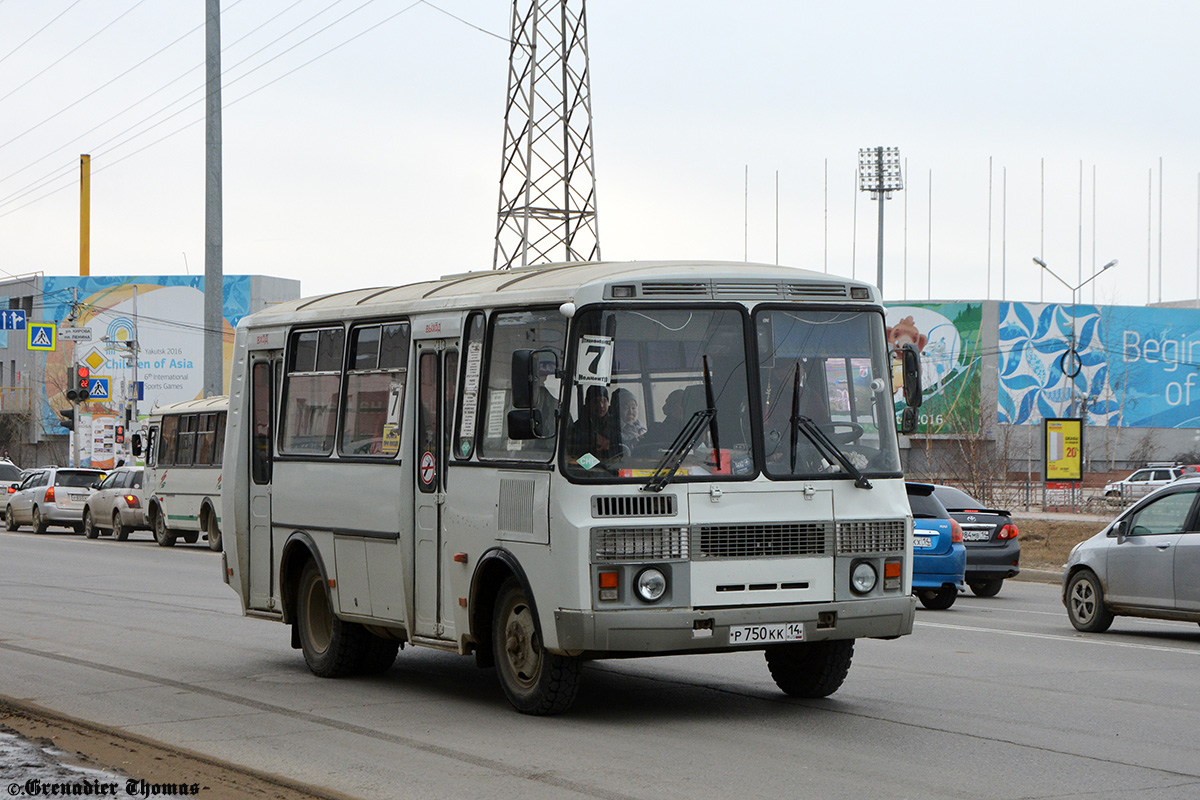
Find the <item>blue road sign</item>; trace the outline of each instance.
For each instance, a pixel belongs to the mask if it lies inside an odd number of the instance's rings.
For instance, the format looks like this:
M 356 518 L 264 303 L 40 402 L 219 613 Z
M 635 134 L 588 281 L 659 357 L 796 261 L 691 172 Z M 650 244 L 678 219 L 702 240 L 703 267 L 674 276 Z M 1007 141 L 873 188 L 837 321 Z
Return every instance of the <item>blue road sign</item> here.
M 27 326 L 27 349 L 32 350 L 51 351 L 55 350 L 56 340 L 56 327 L 54 323 L 34 323 Z
M 26 328 L 26 314 L 24 310 L 14 309 L 0 311 L 0 330 L 20 330 Z
M 95 401 L 107 401 L 111 399 L 110 390 L 110 376 L 92 376 L 89 380 L 89 388 L 88 386 L 89 399 Z

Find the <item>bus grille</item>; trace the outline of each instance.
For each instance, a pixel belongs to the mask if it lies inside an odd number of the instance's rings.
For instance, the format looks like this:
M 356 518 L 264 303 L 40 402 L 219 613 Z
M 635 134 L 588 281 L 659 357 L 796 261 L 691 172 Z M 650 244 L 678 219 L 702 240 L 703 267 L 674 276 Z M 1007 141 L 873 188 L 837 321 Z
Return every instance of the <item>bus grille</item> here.
M 676 516 L 676 495 L 626 495 L 624 496 L 593 496 L 592 501 L 592 516 L 596 518 L 619 517 Z
M 904 548 L 906 524 L 903 519 L 889 520 L 841 521 L 837 522 L 837 552 L 842 553 L 874 553 L 902 551 Z
M 688 558 L 688 538 L 687 527 L 629 527 L 595 528 L 592 532 L 593 561 L 650 560 L 680 560 Z
M 779 557 L 829 554 L 831 547 L 832 524 L 825 522 L 796 522 L 792 523 L 729 525 L 712 525 L 699 527 L 697 558 L 738 558 Z

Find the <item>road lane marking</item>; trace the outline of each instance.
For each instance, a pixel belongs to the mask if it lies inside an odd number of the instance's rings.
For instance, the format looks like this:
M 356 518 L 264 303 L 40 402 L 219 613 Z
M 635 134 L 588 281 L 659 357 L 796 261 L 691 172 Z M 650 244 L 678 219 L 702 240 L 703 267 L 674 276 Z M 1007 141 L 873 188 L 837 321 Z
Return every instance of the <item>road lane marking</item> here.
M 955 625 L 942 623 L 916 622 L 913 627 L 927 627 L 974 632 L 995 633 L 1019 637 L 1111 646 L 1151 651 L 1176 653 L 1193 656 L 1200 656 L 1200 650 L 1185 649 L 1181 648 L 1113 641 L 1109 639 L 1094 638 L 1100 634 L 1088 635 L 1075 635 L 1045 634 L 975 626 Z

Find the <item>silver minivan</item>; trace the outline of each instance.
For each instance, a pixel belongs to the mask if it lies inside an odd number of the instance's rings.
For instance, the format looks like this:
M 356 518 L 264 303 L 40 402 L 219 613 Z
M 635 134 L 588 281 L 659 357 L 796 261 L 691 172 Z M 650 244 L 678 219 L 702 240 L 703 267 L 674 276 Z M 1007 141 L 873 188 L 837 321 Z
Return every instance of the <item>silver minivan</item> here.
M 83 513 L 84 534 L 89 538 L 96 538 L 105 531 L 111 531 L 116 541 L 124 541 L 128 538 L 130 531 L 148 529 L 145 511 L 146 506 L 143 485 L 143 467 L 121 467 L 115 469 L 100 482 L 93 484 L 93 490 L 86 502 Z
M 1073 627 L 1083 632 L 1107 631 L 1115 616 L 1122 615 L 1200 622 L 1200 501 L 1200 479 L 1185 478 L 1159 489 L 1122 513 L 1101 532 L 1077 545 L 1070 554 L 1063 577 L 1063 600 Z

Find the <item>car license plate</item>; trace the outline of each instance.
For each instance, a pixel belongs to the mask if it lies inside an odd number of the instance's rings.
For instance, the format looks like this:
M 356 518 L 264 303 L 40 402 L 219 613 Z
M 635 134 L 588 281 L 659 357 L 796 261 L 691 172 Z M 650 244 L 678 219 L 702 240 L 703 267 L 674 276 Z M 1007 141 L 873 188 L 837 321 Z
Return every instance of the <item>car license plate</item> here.
M 932 548 L 932 538 L 927 536 L 913 536 L 913 548 Z
M 987 541 L 990 537 L 990 531 L 972 531 L 968 530 L 964 532 L 964 541 Z
M 778 624 L 734 626 L 730 628 L 729 640 L 731 644 L 766 643 L 776 643 L 800 641 L 804 641 L 804 629 L 802 623 L 783 623 Z
M 82 503 L 86 501 L 88 496 L 87 494 L 82 494 L 70 493 L 68 494 L 70 501 Z

